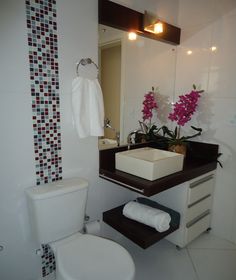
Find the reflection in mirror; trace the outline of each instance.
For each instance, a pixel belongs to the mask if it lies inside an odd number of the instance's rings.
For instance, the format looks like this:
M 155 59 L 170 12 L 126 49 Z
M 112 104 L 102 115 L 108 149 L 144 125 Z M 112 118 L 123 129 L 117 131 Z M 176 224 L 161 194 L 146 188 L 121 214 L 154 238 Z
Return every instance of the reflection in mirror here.
M 121 86 L 120 88 L 121 80 L 121 42 L 117 41 L 100 47 L 101 81 L 101 85 L 103 92 L 105 112 L 105 124 L 104 137 L 107 139 L 115 139 L 119 146 L 120 130 L 120 98 Z
M 101 87 L 103 92 L 105 113 L 104 132 L 104 137 L 99 139 L 99 148 L 101 149 L 108 148 L 120 145 L 120 139 L 122 127 L 121 124 L 123 121 L 123 117 L 121 113 L 121 57 L 122 53 L 121 50 L 122 32 L 118 30 L 101 25 L 99 27 L 99 61 L 100 75 L 99 73 Z
M 136 129 L 140 129 L 138 120 L 142 121 L 142 104 L 145 93 L 149 92 L 153 86 L 156 90 L 156 94 L 158 110 L 152 121 L 159 127 L 167 123 L 167 117 L 173 100 L 175 79 L 176 51 L 176 47 L 171 45 L 139 36 L 135 41 L 128 40 L 127 32 L 122 31 L 103 25 L 99 25 L 99 57 L 100 81 L 104 97 L 105 115 L 106 120 L 105 125 L 105 137 L 99 140 L 99 149 L 114 147 L 118 144 L 122 145 L 127 143 L 127 137 L 130 132 Z

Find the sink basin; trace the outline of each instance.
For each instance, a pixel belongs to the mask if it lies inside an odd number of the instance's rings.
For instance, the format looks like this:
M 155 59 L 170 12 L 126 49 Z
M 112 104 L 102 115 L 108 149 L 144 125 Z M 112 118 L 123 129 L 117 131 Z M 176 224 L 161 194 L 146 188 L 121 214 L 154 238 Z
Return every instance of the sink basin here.
M 171 174 L 182 170 L 183 166 L 184 156 L 181 154 L 176 153 L 157 149 L 148 147 L 143 148 L 135 149 L 116 153 L 115 158 L 116 169 L 152 181 Z

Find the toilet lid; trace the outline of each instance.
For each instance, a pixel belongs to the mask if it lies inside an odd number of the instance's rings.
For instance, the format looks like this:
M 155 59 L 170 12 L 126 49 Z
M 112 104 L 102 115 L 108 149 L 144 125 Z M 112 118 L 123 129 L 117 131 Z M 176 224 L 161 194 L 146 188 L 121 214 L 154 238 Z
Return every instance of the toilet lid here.
M 133 261 L 126 249 L 114 242 L 100 237 L 87 234 L 85 234 L 57 248 L 57 267 L 62 277 L 67 280 L 110 280 L 108 279 L 117 280 L 133 280 L 134 278 L 135 269 Z

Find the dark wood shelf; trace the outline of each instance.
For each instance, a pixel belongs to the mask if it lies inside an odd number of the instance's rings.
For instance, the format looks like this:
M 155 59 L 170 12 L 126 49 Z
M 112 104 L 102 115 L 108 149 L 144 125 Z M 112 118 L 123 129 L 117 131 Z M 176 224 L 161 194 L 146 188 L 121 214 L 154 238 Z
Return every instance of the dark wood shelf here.
M 165 237 L 179 228 L 180 214 L 166 207 L 162 206 L 161 209 L 167 212 L 171 215 L 171 219 L 170 228 L 166 231 L 161 233 L 150 227 L 135 221 L 125 217 L 122 212 L 124 205 L 115 208 L 107 211 L 103 213 L 103 221 L 122 234 L 144 249 L 145 249 L 159 241 Z M 152 202 L 153 203 L 152 207 L 159 204 Z M 156 208 L 160 209 L 160 207 L 156 207 Z

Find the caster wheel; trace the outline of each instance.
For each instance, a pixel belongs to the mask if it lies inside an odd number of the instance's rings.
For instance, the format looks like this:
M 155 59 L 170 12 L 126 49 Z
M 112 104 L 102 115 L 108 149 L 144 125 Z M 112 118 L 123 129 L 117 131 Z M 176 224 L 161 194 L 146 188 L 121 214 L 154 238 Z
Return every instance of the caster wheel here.
M 179 252 L 181 249 L 181 247 L 177 245 L 176 244 L 176 248 Z
M 208 228 L 207 228 L 206 232 L 209 233 L 210 233 L 211 229 L 211 227 L 210 227 Z

